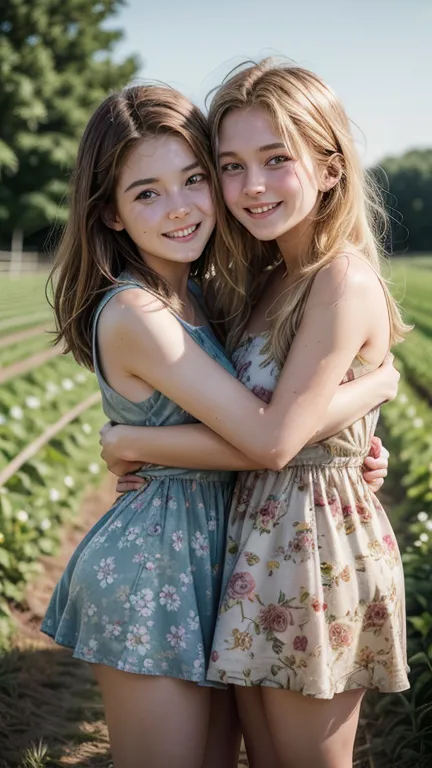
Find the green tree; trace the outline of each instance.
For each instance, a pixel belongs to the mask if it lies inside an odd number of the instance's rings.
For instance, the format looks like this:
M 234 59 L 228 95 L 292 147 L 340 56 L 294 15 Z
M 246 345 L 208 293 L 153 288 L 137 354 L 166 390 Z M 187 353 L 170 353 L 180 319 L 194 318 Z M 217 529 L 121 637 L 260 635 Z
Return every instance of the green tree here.
M 398 157 L 390 157 L 385 159 L 375 171 L 381 186 L 388 191 L 385 196 L 392 219 L 392 243 L 394 251 L 425 251 L 430 252 L 432 248 L 432 148 L 421 150 L 412 150 Z
M 3 244 L 12 241 L 19 251 L 22 237 L 66 218 L 65 195 L 80 136 L 92 110 L 109 92 L 125 85 L 136 75 L 140 62 L 134 55 L 119 63 L 112 61 L 112 50 L 124 35 L 121 30 L 108 29 L 105 25 L 125 4 L 125 0 L 0 0 L 0 224 Z

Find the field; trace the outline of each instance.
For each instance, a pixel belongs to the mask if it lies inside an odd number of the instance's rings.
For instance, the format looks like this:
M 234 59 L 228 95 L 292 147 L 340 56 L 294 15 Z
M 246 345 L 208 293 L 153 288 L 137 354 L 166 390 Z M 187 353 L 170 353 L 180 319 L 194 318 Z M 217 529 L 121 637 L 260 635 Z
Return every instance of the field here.
M 103 420 L 95 377 L 51 347 L 52 316 L 44 295 L 45 275 L 10 280 L 4 278 L 0 286 L 0 648 L 9 649 L 12 638 L 12 613 L 26 605 L 26 588 L 41 571 L 40 558 L 56 554 L 62 531 L 73 523 L 81 505 L 83 492 L 101 478 L 98 439 L 98 429 Z M 399 397 L 383 408 L 380 429 L 385 443 L 391 453 L 391 470 L 385 486 L 385 497 L 404 557 L 407 588 L 408 627 L 412 688 L 406 696 L 386 696 L 366 706 L 358 765 L 375 765 L 381 768 L 424 768 L 430 763 L 432 752 L 432 310 L 432 257 L 393 259 L 391 276 L 394 294 L 402 302 L 406 319 L 416 327 L 395 352 L 402 375 Z M 48 763 L 42 756 L 38 763 L 35 750 L 33 762 L 24 762 L 15 768 L 44 768 Z M 0 710 L 10 692 L 0 683 Z

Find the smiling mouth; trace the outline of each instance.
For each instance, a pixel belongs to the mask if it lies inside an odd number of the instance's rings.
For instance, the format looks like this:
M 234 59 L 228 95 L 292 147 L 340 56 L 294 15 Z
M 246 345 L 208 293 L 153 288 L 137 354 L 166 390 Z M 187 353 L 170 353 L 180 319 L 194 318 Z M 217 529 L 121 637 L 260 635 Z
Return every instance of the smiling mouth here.
M 196 233 L 200 226 L 200 223 L 192 225 L 186 228 L 175 230 L 171 232 L 167 233 L 163 233 L 163 236 L 170 239 L 183 240 L 190 239 Z
M 260 205 L 246 208 L 245 209 L 249 215 L 253 216 L 254 218 L 258 217 L 260 218 L 269 215 L 281 205 L 281 201 L 276 203 L 273 203 Z

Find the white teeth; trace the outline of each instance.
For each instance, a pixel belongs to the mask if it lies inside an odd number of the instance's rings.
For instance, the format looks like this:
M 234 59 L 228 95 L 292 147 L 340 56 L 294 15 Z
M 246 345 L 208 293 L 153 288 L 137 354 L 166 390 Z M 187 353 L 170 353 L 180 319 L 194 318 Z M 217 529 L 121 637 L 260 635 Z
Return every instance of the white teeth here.
M 172 238 L 180 238 L 185 237 L 191 234 L 196 230 L 198 225 L 193 226 L 183 230 L 179 230 L 176 232 L 170 233 L 166 233 L 166 236 Z
M 279 204 L 277 203 L 269 205 L 266 206 L 249 209 L 251 208 L 247 209 L 252 213 L 263 213 L 273 209 Z

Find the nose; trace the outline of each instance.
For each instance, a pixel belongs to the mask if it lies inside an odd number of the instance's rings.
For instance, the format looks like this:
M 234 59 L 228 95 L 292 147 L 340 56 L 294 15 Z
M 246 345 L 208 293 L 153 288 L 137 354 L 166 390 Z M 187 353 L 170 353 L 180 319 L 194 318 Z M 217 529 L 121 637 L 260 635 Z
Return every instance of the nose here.
M 253 197 L 264 193 L 266 189 L 265 185 L 264 180 L 259 170 L 253 169 L 254 170 L 249 170 L 246 176 L 244 185 L 243 190 L 246 195 Z
M 177 202 L 173 202 L 168 213 L 168 218 L 171 220 L 178 219 L 182 219 L 191 213 L 191 207 L 184 204 L 184 202 L 179 201 Z

